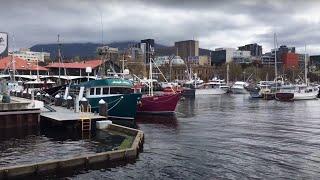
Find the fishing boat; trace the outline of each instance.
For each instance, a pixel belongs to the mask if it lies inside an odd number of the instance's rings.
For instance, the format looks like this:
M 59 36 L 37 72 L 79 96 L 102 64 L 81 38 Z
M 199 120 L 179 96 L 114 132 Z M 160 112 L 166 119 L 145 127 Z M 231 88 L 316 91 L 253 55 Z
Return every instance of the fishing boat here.
M 154 94 L 153 89 L 153 63 L 152 58 L 150 58 L 149 69 L 149 80 L 148 87 L 149 89 L 148 94 L 144 94 L 141 98 L 140 102 L 137 106 L 137 112 L 140 113 L 163 114 L 166 113 L 174 113 L 178 102 L 180 100 L 181 94 L 181 93 L 174 91 L 170 93 L 168 93 Z M 155 64 L 156 68 L 157 68 L 161 75 L 163 75 L 157 65 Z M 166 80 L 164 76 L 163 76 L 165 80 Z
M 246 88 L 248 85 L 248 83 L 241 81 L 236 81 L 231 88 L 232 93 L 237 94 L 247 94 L 248 92 Z
M 91 106 L 91 112 L 99 112 L 99 102 L 102 98 L 108 105 L 108 117 L 115 119 L 124 119 L 131 120 L 135 118 L 137 107 L 138 102 L 140 102 L 142 93 L 133 93 L 133 84 L 131 81 L 119 78 L 109 78 L 87 81 L 76 86 L 80 88 L 79 99 L 84 96 L 88 101 Z

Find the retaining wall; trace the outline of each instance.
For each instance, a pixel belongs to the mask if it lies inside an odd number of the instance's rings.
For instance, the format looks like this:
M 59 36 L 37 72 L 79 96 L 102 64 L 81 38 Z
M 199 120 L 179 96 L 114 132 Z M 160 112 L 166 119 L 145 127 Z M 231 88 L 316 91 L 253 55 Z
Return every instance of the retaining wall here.
M 108 163 L 113 162 L 119 162 L 136 159 L 138 154 L 143 147 L 144 135 L 142 131 L 117 125 L 111 124 L 106 130 L 116 131 L 130 135 L 130 136 L 135 135 L 134 140 L 130 148 L 119 150 L 105 152 L 93 154 L 82 155 L 77 157 L 59 160 L 52 160 L 38 163 L 22 165 L 0 168 L 0 179 L 28 176 L 29 175 L 41 174 L 58 170 L 66 168 L 79 167 L 87 167 L 91 164 L 104 162 Z

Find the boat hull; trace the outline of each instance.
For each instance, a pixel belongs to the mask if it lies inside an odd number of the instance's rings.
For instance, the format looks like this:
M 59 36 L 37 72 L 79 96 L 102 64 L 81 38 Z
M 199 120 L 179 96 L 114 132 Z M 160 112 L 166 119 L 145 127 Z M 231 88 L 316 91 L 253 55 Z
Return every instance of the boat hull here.
M 181 96 L 181 93 L 174 93 L 172 94 L 166 94 L 150 96 L 142 96 L 141 101 L 141 103 L 137 105 L 137 112 L 140 113 L 160 114 L 170 113 L 174 113 L 178 102 Z
M 196 95 L 221 95 L 226 93 L 226 91 L 222 89 L 218 88 L 209 88 L 207 89 L 196 89 L 195 94 Z
M 87 98 L 91 106 L 92 112 L 99 112 L 99 102 L 102 98 L 108 105 L 108 117 L 115 119 L 118 119 L 131 120 L 135 118 L 137 110 L 137 104 L 140 99 L 141 99 L 142 94 L 138 93 L 133 93 L 131 94 L 124 94 L 114 95 L 103 97 L 91 98 Z
M 249 92 L 244 88 L 236 88 L 232 87 L 231 90 L 233 94 L 246 94 Z
M 263 95 L 262 93 L 262 98 L 265 100 L 274 100 L 275 98 L 275 94 L 273 93 L 264 93 Z
M 318 92 L 312 92 L 310 93 L 294 93 L 294 95 L 293 99 L 296 100 L 309 100 L 316 99 L 318 94 Z
M 197 90 L 189 88 L 184 88 L 182 92 L 182 96 L 187 97 L 195 97 L 195 91 Z
M 294 93 L 284 92 L 279 92 L 275 94 L 275 99 L 279 101 L 284 101 L 286 102 L 295 100 L 294 99 Z

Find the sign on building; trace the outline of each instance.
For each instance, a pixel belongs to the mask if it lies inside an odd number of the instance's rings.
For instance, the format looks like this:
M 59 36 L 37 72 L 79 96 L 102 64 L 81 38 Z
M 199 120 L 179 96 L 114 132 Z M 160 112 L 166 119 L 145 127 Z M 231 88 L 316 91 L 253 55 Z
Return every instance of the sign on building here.
M 4 57 L 8 56 L 8 34 L 3 32 L 0 32 L 0 57 Z

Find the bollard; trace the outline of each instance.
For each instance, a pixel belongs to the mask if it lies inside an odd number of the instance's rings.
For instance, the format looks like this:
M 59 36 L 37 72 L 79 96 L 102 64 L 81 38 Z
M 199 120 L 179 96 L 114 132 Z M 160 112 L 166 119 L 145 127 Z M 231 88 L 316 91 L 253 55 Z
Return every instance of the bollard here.
M 71 109 L 73 107 L 74 101 L 73 103 L 73 98 L 70 96 L 68 96 L 67 99 L 67 109 Z
M 86 98 L 84 96 L 80 101 L 80 111 L 85 112 L 89 111 L 88 110 L 88 102 Z
M 25 89 L 22 93 L 22 97 L 25 98 L 27 98 L 27 91 Z
M 48 104 L 50 104 L 50 95 L 47 93 L 46 93 L 44 98 L 44 102 Z
M 21 91 L 19 90 L 17 91 L 16 92 L 16 97 L 21 97 Z
M 57 94 L 55 97 L 55 106 L 61 106 L 62 104 L 62 98 L 61 100 L 60 94 Z
M 15 90 L 11 90 L 13 91 L 10 91 L 10 95 L 13 96 L 15 96 Z
M 108 105 L 102 98 L 99 102 L 99 115 L 102 116 L 108 117 Z
M 41 94 L 42 93 L 38 92 L 36 94 L 36 100 L 42 101 L 41 100 Z
M 28 92 L 27 97 L 29 99 L 31 99 L 32 95 L 31 96 L 31 92 Z

